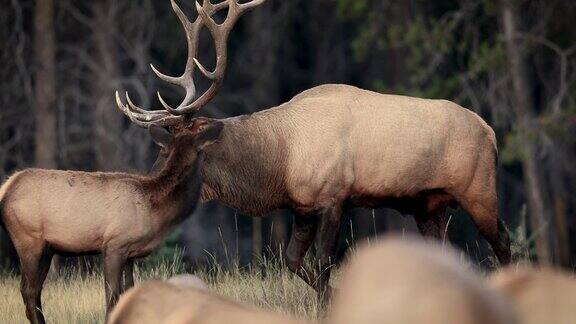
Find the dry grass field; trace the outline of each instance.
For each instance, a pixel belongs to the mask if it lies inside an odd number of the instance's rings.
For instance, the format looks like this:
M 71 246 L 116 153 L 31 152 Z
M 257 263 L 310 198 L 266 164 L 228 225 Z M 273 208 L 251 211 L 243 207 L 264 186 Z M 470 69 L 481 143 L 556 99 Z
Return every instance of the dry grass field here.
M 313 321 L 318 320 L 320 312 L 317 306 L 315 292 L 289 271 L 280 258 L 262 259 L 256 268 L 239 269 L 234 267 L 227 269 L 215 264 L 212 268 L 195 271 L 194 274 L 200 277 L 216 292 L 229 298 Z M 43 292 L 43 304 L 46 320 L 50 323 L 102 323 L 104 319 L 104 297 L 102 272 L 99 268 L 93 275 L 82 275 L 75 271 L 69 271 L 46 281 Z M 19 287 L 20 276 L 16 274 L 0 274 L 0 323 L 27 323 Z M 176 253 L 173 258 L 140 265 L 136 267 L 136 283 L 151 279 L 165 279 L 185 271 L 181 261 L 181 253 Z M 528 260 L 530 254 L 531 238 L 527 237 L 523 226 L 511 231 L 513 254 L 516 260 Z M 333 272 L 334 283 L 337 287 L 338 269 Z M 466 259 L 465 253 L 461 252 L 462 262 Z M 492 263 L 493 259 L 482 261 Z
M 103 279 L 101 275 L 94 275 L 83 278 L 76 274 L 67 274 L 64 278 L 60 278 L 56 280 L 47 280 L 44 287 L 43 294 L 43 306 L 45 313 L 46 320 L 51 323 L 98 323 L 103 322 L 104 303 L 103 284 Z M 25 309 L 20 295 L 19 282 L 19 276 L 11 275 L 6 275 L 0 281 L 0 323 L 28 323 L 25 314 Z
M 193 273 L 206 281 L 214 291 L 230 298 L 285 313 L 312 320 L 317 318 L 316 294 L 299 279 L 294 277 L 279 261 L 262 260 L 259 269 L 226 270 L 220 267 L 200 271 Z M 102 323 L 104 319 L 104 302 L 103 277 L 100 270 L 94 274 L 83 276 L 76 272 L 62 274 L 56 278 L 46 280 L 43 292 L 43 306 L 47 323 Z M 0 277 L 0 323 L 27 323 L 19 287 L 20 275 L 6 274 Z M 184 271 L 178 257 L 173 260 L 164 261 L 155 266 L 141 266 L 136 269 L 136 283 L 153 278 L 167 278 Z

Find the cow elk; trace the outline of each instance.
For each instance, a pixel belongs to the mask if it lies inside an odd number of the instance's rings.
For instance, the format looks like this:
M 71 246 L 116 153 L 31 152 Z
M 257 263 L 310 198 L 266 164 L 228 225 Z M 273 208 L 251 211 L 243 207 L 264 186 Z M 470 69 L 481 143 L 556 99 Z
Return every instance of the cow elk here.
M 0 218 L 16 249 L 21 265 L 21 291 L 26 308 L 26 314 L 31 323 L 44 323 L 41 302 L 41 289 L 54 254 L 77 255 L 102 253 L 104 260 L 104 269 L 107 310 L 111 309 L 121 292 L 133 284 L 132 270 L 133 260 L 147 255 L 158 246 L 173 227 L 183 221 L 194 209 L 200 193 L 202 183 L 200 170 L 203 154 L 200 150 L 217 140 L 222 129 L 222 124 L 212 123 L 194 134 L 185 129 L 176 131 L 172 134 L 158 126 L 150 125 L 150 133 L 168 157 L 161 170 L 151 176 L 146 176 L 131 174 L 29 169 L 17 173 L 10 177 L 0 189 Z M 123 272 L 125 276 L 124 288 L 120 286 Z
M 508 232 L 498 218 L 496 184 L 497 150 L 495 133 L 478 115 L 452 102 L 377 93 L 345 85 L 322 85 L 303 92 L 284 104 L 252 114 L 218 120 L 193 116 L 213 95 L 221 85 L 227 62 L 226 39 L 239 14 L 263 2 L 259 0 L 243 4 L 230 0 L 214 4 L 205 0 L 203 5 L 197 4 L 199 16 L 192 24 L 173 0 L 172 5 L 185 30 L 188 47 L 188 60 L 183 74 L 178 77 L 164 75 L 152 66 L 153 70 L 161 79 L 184 88 L 186 95 L 178 107 L 173 108 L 158 94 L 162 109 L 145 110 L 135 105 L 126 94 L 126 104 L 116 93 L 118 108 L 135 123 L 143 127 L 151 125 L 188 127 L 193 133 L 201 125 L 223 123 L 223 133 L 220 142 L 206 149 L 206 163 L 201 172 L 203 177 L 202 200 L 218 200 L 245 214 L 260 216 L 277 209 L 290 209 L 295 215 L 293 231 L 286 251 L 287 263 L 290 269 L 318 291 L 320 297 L 327 297 L 328 286 L 342 214 L 345 209 L 356 207 L 389 207 L 414 216 L 422 234 L 440 238 L 446 226 L 445 210 L 449 206 L 466 208 L 481 234 L 487 239 L 501 264 L 507 264 L 511 259 Z M 215 40 L 217 61 L 214 71 L 208 71 L 197 59 L 199 33 L 205 25 Z M 193 77 L 196 68 L 213 83 L 206 92 L 197 98 Z M 315 238 L 317 242 L 317 269 L 305 268 L 303 259 Z M 224 24 L 217 24 L 210 16 L 227 7 L 229 12 Z
M 173 278 L 167 281 L 149 281 L 127 291 L 120 299 L 110 316 L 109 324 L 153 324 L 160 323 L 183 324 L 187 323 L 208 324 L 230 323 L 241 324 L 266 324 L 270 323 L 285 324 L 303 323 L 289 317 L 231 301 L 208 291 L 205 286 L 197 277 L 189 276 Z
M 576 316 L 576 279 L 573 274 L 562 273 L 558 270 L 546 269 L 533 269 L 523 266 L 517 269 L 509 267 L 500 272 L 493 275 L 490 279 L 491 284 L 506 295 L 511 299 L 518 313 L 522 323 L 530 324 L 543 323 L 552 323 L 563 324 L 574 323 Z
M 489 288 L 449 247 L 435 244 L 427 244 L 415 239 L 390 237 L 360 248 L 356 254 L 351 257 L 349 264 L 344 267 L 338 291 L 331 306 L 332 311 L 325 323 L 338 324 L 350 323 L 381 324 L 393 323 L 416 324 L 424 323 L 437 324 L 479 324 L 483 323 L 504 324 L 516 323 L 516 316 L 506 298 Z

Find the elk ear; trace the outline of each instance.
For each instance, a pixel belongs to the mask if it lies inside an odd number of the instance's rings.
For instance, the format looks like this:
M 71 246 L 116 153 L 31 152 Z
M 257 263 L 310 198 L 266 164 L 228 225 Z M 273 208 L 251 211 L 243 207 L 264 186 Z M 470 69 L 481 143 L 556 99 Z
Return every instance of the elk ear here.
M 195 146 L 197 150 L 201 150 L 210 145 L 215 143 L 220 137 L 225 124 L 220 121 L 212 121 L 211 123 L 205 124 L 196 136 L 195 141 Z
M 163 148 L 167 147 L 171 142 L 173 137 L 171 133 L 169 131 L 162 127 L 155 125 L 150 125 L 148 129 L 150 134 L 151 135 L 154 142 L 158 145 Z

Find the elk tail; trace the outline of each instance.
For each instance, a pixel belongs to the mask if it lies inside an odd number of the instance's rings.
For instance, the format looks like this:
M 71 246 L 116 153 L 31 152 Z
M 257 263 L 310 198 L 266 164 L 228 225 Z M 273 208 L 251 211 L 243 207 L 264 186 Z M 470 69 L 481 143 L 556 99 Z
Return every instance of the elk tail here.
M 7 179 L 0 187 L 0 227 L 4 228 L 4 230 L 6 230 L 4 221 L 5 213 L 4 213 L 6 202 L 6 197 L 8 192 L 11 185 L 20 173 L 16 173 Z

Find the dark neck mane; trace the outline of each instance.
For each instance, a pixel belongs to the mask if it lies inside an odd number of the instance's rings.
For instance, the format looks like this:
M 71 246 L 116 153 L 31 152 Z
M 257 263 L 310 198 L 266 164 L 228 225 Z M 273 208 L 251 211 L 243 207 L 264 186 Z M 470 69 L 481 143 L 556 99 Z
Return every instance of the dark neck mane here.
M 204 186 L 202 192 L 202 199 L 207 200 L 218 200 L 244 213 L 256 215 L 265 213 L 271 210 L 281 208 L 286 204 L 285 189 L 286 144 L 284 138 L 270 129 L 266 129 L 250 116 L 241 116 L 243 117 L 225 120 L 225 126 L 220 141 L 206 149 L 206 161 L 203 165 L 202 172 Z
M 145 192 L 149 193 L 150 199 L 153 205 L 158 205 L 164 202 L 173 203 L 177 203 L 182 200 L 189 200 L 196 199 L 196 197 L 189 197 L 195 195 L 200 190 L 201 184 L 199 178 L 199 163 L 198 159 L 191 164 L 187 165 L 185 159 L 185 153 L 175 151 L 170 154 L 161 170 L 143 179 L 142 184 Z M 189 201 L 190 205 L 195 205 L 195 202 Z

